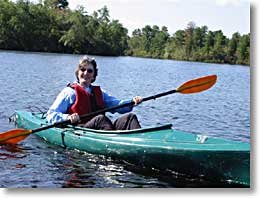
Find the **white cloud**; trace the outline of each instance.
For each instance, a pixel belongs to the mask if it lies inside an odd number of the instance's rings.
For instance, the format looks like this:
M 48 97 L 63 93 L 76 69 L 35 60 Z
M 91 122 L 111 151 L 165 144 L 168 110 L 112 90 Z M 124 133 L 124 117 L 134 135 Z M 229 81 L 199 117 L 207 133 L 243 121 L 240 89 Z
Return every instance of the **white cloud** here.
M 166 0 L 166 2 L 175 3 L 177 3 L 181 1 L 182 0 Z
M 216 4 L 220 6 L 231 6 L 229 5 L 234 6 L 239 6 L 243 4 L 244 3 L 248 3 L 251 1 L 249 0 L 216 0 Z

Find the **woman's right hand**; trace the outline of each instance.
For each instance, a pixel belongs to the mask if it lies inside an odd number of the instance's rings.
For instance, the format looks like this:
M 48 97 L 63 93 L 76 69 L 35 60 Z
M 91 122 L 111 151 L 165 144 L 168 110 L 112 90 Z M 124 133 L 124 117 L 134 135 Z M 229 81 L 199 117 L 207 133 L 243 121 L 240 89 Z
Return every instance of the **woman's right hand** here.
M 78 113 L 75 113 L 70 115 L 69 114 L 68 118 L 71 122 L 72 124 L 75 123 L 79 122 L 80 120 L 80 115 L 79 117 Z

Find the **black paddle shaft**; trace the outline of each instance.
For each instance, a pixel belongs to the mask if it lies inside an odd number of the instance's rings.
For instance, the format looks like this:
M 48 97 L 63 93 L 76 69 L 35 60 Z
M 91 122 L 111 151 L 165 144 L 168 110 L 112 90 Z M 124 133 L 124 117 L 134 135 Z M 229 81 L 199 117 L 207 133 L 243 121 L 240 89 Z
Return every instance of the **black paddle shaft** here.
M 171 94 L 175 93 L 178 91 L 176 90 L 172 90 L 165 92 L 151 96 L 145 98 L 144 97 L 142 101 L 147 101 L 153 99 L 155 100 L 157 98 Z
M 132 101 L 130 102 L 116 106 L 108 108 L 107 108 L 97 111 L 84 115 L 80 116 L 81 119 L 84 119 L 89 117 L 96 116 L 96 115 L 111 111 L 125 107 L 129 106 L 134 105 L 134 101 Z M 143 98 L 142 101 L 143 102 L 154 99 L 167 95 L 177 92 L 176 90 L 173 90 L 169 91 L 155 95 Z
M 116 106 L 108 108 L 107 108 L 93 112 L 88 114 L 82 115 L 80 117 L 81 120 L 101 114 L 118 109 L 133 105 L 134 105 L 134 101 L 132 101 L 130 102 Z M 65 120 L 67 121 L 63 121 L 55 123 L 51 125 L 49 125 L 39 128 L 32 130 L 32 133 L 38 132 L 44 130 L 54 127 L 57 127 L 62 125 L 71 124 L 70 120 Z M 171 94 L 178 92 L 175 90 L 171 90 L 166 92 L 165 92 L 151 96 L 143 98 L 142 101 L 143 102 L 154 99 Z

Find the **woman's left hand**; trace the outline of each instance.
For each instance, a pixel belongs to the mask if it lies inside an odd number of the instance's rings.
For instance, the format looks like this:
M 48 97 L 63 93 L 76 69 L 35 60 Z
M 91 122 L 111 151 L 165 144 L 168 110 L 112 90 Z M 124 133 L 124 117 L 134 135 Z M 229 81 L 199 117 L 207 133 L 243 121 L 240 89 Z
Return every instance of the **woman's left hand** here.
M 142 97 L 140 96 L 137 96 L 133 97 L 133 100 L 135 104 L 133 105 L 137 105 L 141 103 L 142 101 Z

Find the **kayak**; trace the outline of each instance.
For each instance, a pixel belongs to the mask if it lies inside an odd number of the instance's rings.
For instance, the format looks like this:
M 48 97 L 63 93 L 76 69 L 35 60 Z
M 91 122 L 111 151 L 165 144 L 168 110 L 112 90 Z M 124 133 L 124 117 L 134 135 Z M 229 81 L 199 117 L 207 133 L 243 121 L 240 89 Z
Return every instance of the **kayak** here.
M 219 183 L 236 184 L 242 185 L 248 187 L 250 186 L 250 144 L 245 142 L 234 141 L 210 137 L 204 135 L 191 133 L 173 129 L 171 124 L 166 125 L 144 128 L 134 130 L 116 131 L 110 131 L 96 130 L 70 125 L 63 126 L 59 128 L 55 127 L 35 133 L 38 136 L 50 143 L 55 144 L 70 149 L 74 149 L 94 154 L 103 155 L 109 157 L 114 158 L 141 166 L 161 170 L 171 170 L 183 174 L 199 177 Z M 15 111 L 15 121 L 18 127 L 28 129 L 32 129 L 48 125 L 44 113 L 33 113 L 26 111 Z

